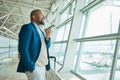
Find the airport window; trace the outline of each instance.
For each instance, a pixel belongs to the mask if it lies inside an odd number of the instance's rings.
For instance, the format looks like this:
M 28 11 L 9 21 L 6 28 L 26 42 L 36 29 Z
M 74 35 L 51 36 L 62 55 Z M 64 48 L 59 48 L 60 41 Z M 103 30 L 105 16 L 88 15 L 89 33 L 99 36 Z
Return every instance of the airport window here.
M 36 33 L 39 31 L 32 28 L 32 37 L 29 37 L 29 30 L 27 32 L 24 32 L 27 26 L 34 27 L 38 27 L 30 24 L 33 22 L 43 29 L 47 29 L 51 25 L 55 25 L 55 27 L 50 28 L 51 32 L 47 31 L 47 32 L 43 30 L 46 37 L 50 36 L 51 40 L 46 42 L 46 46 L 50 43 L 49 50 L 47 46 L 47 51 L 50 56 L 49 62 L 51 67 L 52 73 L 48 74 L 46 77 L 44 73 L 46 71 L 44 68 L 43 73 L 43 77 L 48 78 L 50 77 L 53 80 L 120 80 L 120 0 L 29 0 L 0 0 L 0 56 L 0 80 L 9 80 L 7 79 L 16 80 L 25 80 L 29 78 L 24 74 L 17 74 L 16 72 L 27 70 L 29 71 L 32 70 L 32 66 L 24 67 L 25 62 L 35 62 L 33 61 L 41 56 L 32 55 L 32 53 L 37 51 L 31 50 L 33 46 L 39 42 L 38 38 L 42 38 L 41 34 Z M 28 32 L 29 42 L 30 46 L 27 46 L 27 43 L 21 38 L 26 36 L 21 33 L 27 34 Z M 24 70 L 17 69 L 17 63 L 18 65 L 20 60 L 23 64 Z M 44 20 L 45 26 L 40 23 L 38 25 L 38 19 L 43 20 L 42 14 L 43 14 L 45 18 Z M 32 10 L 34 9 L 33 16 L 36 16 L 36 19 L 32 19 L 30 16 Z M 39 45 L 34 49 L 41 52 L 43 50 L 37 50 L 43 46 Z M 42 12 L 41 16 L 40 16 L 38 8 Z M 26 43 L 26 45 L 23 46 L 22 43 Z M 25 61 L 24 57 L 28 57 L 25 59 L 28 61 Z M 37 40 L 35 42 L 33 38 Z M 6 72 L 12 72 L 7 74 Z M 31 69 L 27 69 L 31 67 Z M 24 25 L 24 27 L 21 26 Z M 37 63 L 32 63 L 35 64 Z
M 58 44 L 54 44 L 54 53 L 52 53 L 55 57 L 56 55 L 57 61 L 58 62 L 60 62 L 58 63 L 63 64 L 64 56 L 66 47 L 66 43 L 60 43 Z
M 95 36 L 100 35 L 109 34 L 113 33 L 117 33 L 118 29 L 118 27 L 120 16 L 119 15 L 120 11 L 118 11 L 120 8 L 119 7 L 109 6 L 101 6 L 101 7 L 93 11 L 89 11 L 88 15 L 89 19 L 88 17 L 88 23 L 86 27 L 86 32 L 84 36 L 85 37 Z
M 85 0 L 87 1 L 89 6 L 86 7 L 79 11 L 83 11 L 84 15 L 81 29 L 80 30 L 80 34 L 79 38 L 80 38 L 78 42 L 79 44 L 79 49 L 77 49 L 75 61 L 76 63 L 74 67 L 74 71 L 81 76 L 87 80 L 110 80 L 108 79 L 113 80 L 111 79 L 110 78 L 111 70 L 113 67 L 112 62 L 115 54 L 116 44 L 117 37 L 119 33 L 118 32 L 119 28 L 120 14 L 119 16 L 120 11 L 119 10 L 120 8 L 116 2 L 117 1 L 104 1 L 103 3 L 99 3 L 95 6 L 90 7 L 91 2 L 88 1 L 93 1 L 94 0 Z M 120 78 L 118 75 L 120 75 L 120 64 L 119 66 L 120 58 L 120 49 L 119 52 L 117 59 L 115 70 L 115 75 L 114 80 L 119 80 Z M 112 36 L 112 35 L 116 34 L 116 37 Z M 110 37 L 112 38 L 108 38 L 108 36 Z M 88 7 L 90 8 L 87 8 Z
M 60 23 L 64 22 L 68 17 L 69 13 L 70 6 L 69 8 L 65 10 L 65 12 L 61 14 L 61 18 Z
M 58 10 L 58 14 L 61 14 L 59 15 L 60 19 L 58 21 L 60 20 L 60 22 L 57 26 L 56 30 L 58 31 L 54 34 L 57 34 L 54 36 L 55 38 L 53 42 L 52 53 L 51 55 L 55 55 L 57 59 L 57 61 L 61 66 L 63 63 L 64 57 L 67 43 L 68 37 L 70 30 L 72 18 L 73 14 L 74 14 L 75 2 L 74 0 L 67 0 L 69 1 L 65 0 L 67 1 L 65 6 L 61 9 L 60 9 L 62 11 L 59 11 L 59 9 Z M 51 23 L 52 23 L 56 22 L 52 20 Z M 55 14 L 57 11 L 54 13 Z
M 72 0 L 64 0 L 64 4 L 66 5 Z
M 120 47 L 119 49 L 119 53 L 117 59 L 116 67 L 115 71 L 116 69 L 115 74 L 115 80 L 119 80 L 120 78 L 119 74 L 120 76 Z
M 56 39 L 56 41 L 62 41 L 64 36 L 64 28 L 66 27 L 61 27 L 58 31 Z
M 0 36 L 0 42 L 1 42 L 3 43 L 0 43 L 0 54 L 4 55 L 5 54 L 7 53 L 8 55 L 9 49 L 9 39 L 5 38 L 5 40 L 4 37 Z M 5 42 L 3 42 L 4 40 Z M 6 44 L 5 45 L 5 43 L 6 43 Z
M 89 42 L 85 42 L 81 43 L 80 51 L 78 50 L 79 52 L 78 53 L 80 54 L 79 59 L 77 63 L 78 65 L 76 71 L 78 74 L 82 75 L 85 79 L 89 80 L 93 79 L 94 80 L 107 80 L 109 79 L 109 75 L 111 70 L 111 67 L 113 56 L 115 46 L 115 42 L 117 41 L 114 40 L 110 40 L 106 41 L 101 41 Z
M 54 20 L 56 17 L 57 16 L 58 8 L 55 8 L 57 9 L 53 12 L 52 13 L 52 17 L 50 17 Z
M 56 40 L 57 41 L 67 40 L 68 38 L 69 31 L 71 23 L 70 21 L 69 23 L 68 23 L 65 25 L 59 28 L 58 31 L 57 35 Z
M 61 14 L 61 18 L 60 23 L 62 23 L 66 20 L 72 16 L 73 16 L 75 5 L 75 1 L 73 1 L 69 7 Z
M 75 6 L 75 1 L 73 1 L 70 7 L 69 13 L 69 17 L 70 17 L 74 14 Z
M 86 5 L 96 0 L 85 0 L 85 5 Z
M 17 41 L 11 38 L 7 38 L 2 36 L 0 36 L 0 43 L 1 41 L 0 46 L 0 54 L 1 54 L 0 58 L 9 58 L 7 57 L 11 58 L 16 57 L 15 53 L 13 52 L 17 51 Z
M 53 51 L 55 52 L 51 53 L 57 57 L 57 61 L 61 64 L 63 64 L 64 57 L 66 46 L 66 41 L 68 38 L 70 28 L 71 24 L 71 21 L 66 24 L 62 26 L 58 29 L 57 38 L 56 36 L 56 41 L 52 43 L 54 43 L 53 46 L 54 44 L 54 48 Z

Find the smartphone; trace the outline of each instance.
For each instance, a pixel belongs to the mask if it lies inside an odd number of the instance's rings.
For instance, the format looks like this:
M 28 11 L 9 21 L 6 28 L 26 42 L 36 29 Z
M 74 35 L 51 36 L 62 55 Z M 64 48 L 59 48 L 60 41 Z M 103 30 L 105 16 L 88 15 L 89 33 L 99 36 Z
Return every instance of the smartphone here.
M 56 25 L 52 25 L 47 28 L 49 29 L 56 27 L 54 26 Z

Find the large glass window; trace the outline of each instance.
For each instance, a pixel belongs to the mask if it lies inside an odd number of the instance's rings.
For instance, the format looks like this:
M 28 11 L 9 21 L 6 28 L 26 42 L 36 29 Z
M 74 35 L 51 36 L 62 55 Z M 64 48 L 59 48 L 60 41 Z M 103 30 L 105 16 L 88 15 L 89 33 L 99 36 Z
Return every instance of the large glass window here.
M 64 0 L 65 7 L 67 4 L 68 3 L 72 0 Z
M 75 0 L 65 11 L 61 14 L 61 18 L 60 23 L 64 22 L 66 20 L 72 16 L 73 16 L 75 5 Z
M 74 71 L 81 76 L 87 80 L 109 80 L 110 78 L 111 70 L 113 69 L 112 66 L 112 62 L 115 55 L 114 54 L 116 43 L 117 37 L 116 39 L 111 37 L 114 37 L 111 35 L 115 34 L 119 34 L 118 31 L 119 27 L 120 15 L 120 6 L 118 6 L 118 3 L 120 3 L 120 1 L 109 0 L 107 0 L 103 2 L 99 2 L 97 4 L 94 2 L 98 2 L 96 0 L 85 0 L 87 6 L 81 9 L 80 12 L 84 11 L 83 12 L 83 19 L 80 31 L 80 39 L 78 39 L 79 43 L 79 49 L 75 51 L 77 51 L 75 61 L 76 63 L 74 67 Z M 119 80 L 120 78 L 118 75 L 120 75 L 120 64 L 119 66 L 120 60 L 120 50 L 119 48 L 119 52 L 116 64 L 115 71 L 115 76 L 114 80 Z M 112 38 L 107 38 L 109 36 Z M 106 35 L 107 37 L 104 36 Z M 97 37 L 92 37 L 95 36 Z M 117 1 L 117 3 L 115 2 Z M 94 7 L 93 5 L 94 3 Z
M 63 64 L 64 55 L 66 47 L 66 43 L 60 43 L 58 44 L 54 44 L 54 53 L 52 55 L 56 56 L 57 60 L 60 64 Z
M 58 29 L 57 38 L 56 36 L 56 41 L 61 41 L 69 39 L 68 38 L 68 36 L 70 28 L 71 22 L 68 23 L 60 28 Z
M 57 34 L 53 37 L 55 38 L 53 42 L 52 51 L 52 55 L 56 57 L 57 58 L 57 62 L 60 63 L 61 67 L 64 61 L 62 60 L 66 60 L 64 58 L 66 47 L 69 34 L 70 30 L 72 17 L 74 13 L 75 3 L 75 1 L 73 0 L 64 0 L 65 4 L 65 6 L 63 2 L 62 6 L 63 5 L 62 7 L 64 8 L 60 9 L 61 10 L 60 12 L 58 7 L 58 14 L 61 14 L 57 16 L 61 19 L 59 21 L 58 19 L 56 20 L 60 22 L 61 23 L 57 24 L 56 32 L 54 33 Z M 55 22 L 57 21 L 52 20 L 54 21 L 51 21 L 51 23 Z M 55 11 L 54 15 L 56 13 Z
M 118 27 L 120 16 L 120 10 L 119 12 L 120 7 L 110 6 L 102 6 L 100 7 L 95 10 L 90 10 L 88 14 L 89 14 L 88 23 L 86 26 L 86 32 L 84 36 L 85 37 L 87 37 L 94 36 L 107 34 L 116 33 L 118 32 Z
M 117 58 L 117 62 L 116 67 L 115 71 L 116 69 L 115 74 L 115 80 L 120 80 L 120 75 L 119 77 L 120 73 L 120 44 L 119 46 L 119 52 Z
M 58 30 L 56 39 L 54 45 L 53 43 L 54 47 L 53 51 L 55 51 L 51 54 L 55 56 L 56 56 L 57 60 L 60 64 L 63 64 L 64 56 L 66 47 L 66 43 L 67 44 L 65 40 L 69 39 L 68 38 L 70 28 L 71 24 L 71 21 L 65 24 L 65 25 L 60 27 Z M 60 42 L 59 43 L 59 41 L 60 41 Z M 64 43 L 64 41 L 65 41 L 65 42 Z
M 60 24 L 61 23 L 67 19 L 69 14 L 69 10 L 70 6 L 69 8 L 65 10 L 65 12 L 61 15 L 61 19 L 60 22 L 61 20 Z
M 0 58 L 7 58 L 10 57 L 8 58 L 12 57 L 16 57 L 17 52 L 16 54 L 17 50 L 17 41 L 12 39 L 1 36 L 0 37 L 0 43 L 1 41 L 0 46 L 0 56 L 1 54 Z
M 103 41 L 87 42 L 83 42 L 81 45 L 80 50 L 81 48 L 80 52 L 77 52 L 80 54 L 78 63 L 76 64 L 80 64 L 77 66 L 78 68 L 76 72 L 81 75 L 87 80 L 109 80 L 109 76 L 111 69 L 112 62 L 115 45 L 116 40 L 115 42 L 115 40 L 110 40 L 108 41 Z
M 4 37 L 0 36 L 0 54 L 6 56 L 5 54 L 9 52 L 9 39 Z
M 85 0 L 85 5 L 87 5 L 92 2 L 96 0 Z

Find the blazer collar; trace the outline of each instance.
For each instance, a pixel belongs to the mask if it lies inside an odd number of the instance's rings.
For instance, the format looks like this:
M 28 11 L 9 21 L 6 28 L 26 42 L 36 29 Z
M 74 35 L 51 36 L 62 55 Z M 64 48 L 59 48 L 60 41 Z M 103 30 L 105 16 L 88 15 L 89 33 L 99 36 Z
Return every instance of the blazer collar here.
M 39 38 L 41 42 L 41 39 L 38 31 L 37 28 L 33 22 L 29 23 L 32 25 L 35 31 L 39 37 Z
M 38 27 L 35 23 L 31 22 L 34 26 L 36 30 L 37 31 L 39 36 L 40 36 L 38 31 L 37 28 L 41 31 L 44 37 L 45 40 L 45 35 L 43 31 L 41 30 L 43 29 L 39 29 L 39 25 Z

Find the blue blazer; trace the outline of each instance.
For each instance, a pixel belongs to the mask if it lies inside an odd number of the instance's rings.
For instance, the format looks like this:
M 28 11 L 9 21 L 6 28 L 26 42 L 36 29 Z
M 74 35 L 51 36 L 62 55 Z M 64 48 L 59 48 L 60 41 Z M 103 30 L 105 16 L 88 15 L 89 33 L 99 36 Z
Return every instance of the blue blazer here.
M 20 54 L 20 58 L 17 70 L 17 72 L 33 71 L 35 69 L 35 65 L 36 61 L 37 60 L 39 55 L 40 55 L 41 45 L 41 39 L 39 34 L 37 30 L 35 25 L 31 22 L 31 23 L 23 25 L 20 31 L 19 35 L 18 50 Z M 46 70 L 49 70 L 50 68 L 49 52 L 48 50 L 50 46 L 51 41 L 49 40 L 51 39 L 47 40 L 46 39 L 45 34 L 42 32 L 44 36 L 44 39 L 46 44 L 47 50 L 48 60 L 48 64 L 46 66 Z

